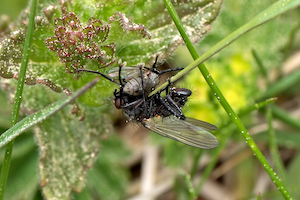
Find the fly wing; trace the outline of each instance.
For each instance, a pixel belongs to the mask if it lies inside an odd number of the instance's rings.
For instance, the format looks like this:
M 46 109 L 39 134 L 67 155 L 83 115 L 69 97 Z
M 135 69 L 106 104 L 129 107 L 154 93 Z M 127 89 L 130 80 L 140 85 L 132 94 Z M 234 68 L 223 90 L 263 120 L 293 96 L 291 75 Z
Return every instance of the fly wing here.
M 126 80 L 131 79 L 135 77 L 136 77 L 140 76 L 140 72 L 139 67 L 135 66 L 123 66 L 121 72 L 121 78 Z M 115 79 L 118 79 L 119 71 L 119 67 L 115 67 L 111 69 L 110 69 L 108 73 L 109 73 L 109 76 Z
M 216 137 L 206 130 L 216 130 L 217 128 L 213 125 L 199 120 L 188 118 L 186 120 L 182 120 L 173 116 L 168 117 L 154 117 L 143 121 L 142 124 L 147 128 L 165 137 L 168 137 L 175 140 L 188 145 L 199 148 L 206 149 L 211 149 L 217 147 L 219 143 Z
M 207 131 L 215 131 L 219 129 L 214 125 L 207 122 L 191 118 L 189 118 L 187 117 L 185 121 L 186 121 L 194 125 L 195 126 L 201 127 L 203 129 Z

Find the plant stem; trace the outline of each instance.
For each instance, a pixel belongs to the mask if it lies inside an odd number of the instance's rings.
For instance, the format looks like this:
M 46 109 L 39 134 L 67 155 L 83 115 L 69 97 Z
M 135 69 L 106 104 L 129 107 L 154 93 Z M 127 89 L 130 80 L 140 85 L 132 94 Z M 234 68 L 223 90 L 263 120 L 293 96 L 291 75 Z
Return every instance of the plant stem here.
M 191 178 L 191 175 L 185 172 L 182 172 L 182 175 L 185 181 L 187 188 L 190 198 L 188 199 L 197 199 L 197 194 L 193 186 Z
M 11 125 L 12 127 L 16 123 L 18 119 L 20 106 L 22 98 L 22 94 L 24 83 L 26 70 L 29 57 L 30 47 L 33 32 L 34 26 L 34 20 L 36 8 L 36 0 L 32 0 L 31 5 L 29 20 L 26 35 L 22 60 L 20 71 L 18 79 L 17 87 L 15 95 L 13 108 L 11 121 Z M 0 199 L 2 200 L 3 198 L 4 193 L 8 176 L 11 159 L 14 141 L 11 141 L 6 147 L 6 152 L 4 156 L 4 160 L 1 172 L 0 179 Z
M 231 135 L 234 130 L 234 128 L 233 124 L 228 121 L 219 126 L 219 130 L 221 131 L 226 128 L 227 132 L 220 134 L 221 137 L 219 138 L 222 142 L 220 143 L 219 147 L 214 150 L 213 151 L 211 159 L 209 163 L 204 170 L 201 176 L 201 179 L 197 187 L 197 191 L 199 191 L 200 192 L 203 185 L 209 176 L 209 175 L 213 169 L 217 162 L 218 155 L 220 155 L 222 151 L 226 146 L 225 146 Z M 277 98 L 271 98 L 259 103 L 257 103 L 251 106 L 248 106 L 245 110 L 241 110 L 239 114 L 241 116 L 247 115 L 248 114 L 253 111 L 261 108 L 264 107 L 269 104 L 274 102 Z M 199 159 L 195 158 L 194 161 L 194 165 L 197 165 Z
M 95 79 L 83 86 L 78 90 L 71 95 L 64 99 L 55 102 L 51 104 L 43 109 L 36 112 L 24 118 L 1 135 L 0 136 L 0 148 L 8 143 L 33 126 L 49 117 L 70 103 L 83 94 L 92 87 L 99 81 L 100 77 L 96 77 Z
M 219 42 L 202 55 L 197 57 L 195 61 L 186 67 L 170 79 L 170 82 L 173 83 L 177 81 L 196 67 L 217 53 L 240 37 L 244 34 L 264 23 L 291 9 L 295 8 L 300 5 L 300 0 L 289 0 L 291 1 L 280 0 L 272 5 L 252 19 L 251 21 L 245 24 L 241 27 Z M 175 23 L 178 28 L 183 28 L 179 18 L 173 6 L 169 0 L 164 0 L 165 4 L 168 9 L 172 18 L 174 17 Z M 150 96 L 156 93 L 164 88 L 168 86 L 169 82 L 167 82 L 158 87 L 152 92 L 148 95 Z M 190 41 L 183 37 L 183 39 L 190 51 L 189 45 L 192 46 Z M 176 21 L 180 21 L 180 24 L 176 24 Z M 191 52 L 192 56 L 195 52 Z M 180 34 L 182 32 L 179 30 Z M 168 7 L 170 7 L 170 11 L 169 9 Z M 177 19 L 176 19 L 176 15 L 177 15 Z M 267 98 L 271 96 L 265 97 Z M 258 100 L 261 101 L 262 99 Z
M 270 150 L 273 162 L 276 168 L 284 183 L 288 186 L 287 182 L 286 173 L 285 168 L 284 170 L 284 165 L 282 162 L 278 148 L 277 135 L 276 137 L 275 131 L 273 127 L 273 117 L 271 107 L 273 106 L 271 105 L 267 107 L 266 114 L 267 119 L 268 123 L 268 127 L 269 141 Z
M 288 184 L 286 181 L 286 171 L 284 170 L 284 166 L 280 158 L 280 154 L 278 148 L 278 142 L 277 137 L 275 133 L 275 131 L 273 127 L 273 118 L 272 107 L 276 107 L 273 105 L 269 105 L 266 110 L 265 112 L 268 123 L 268 127 L 269 145 L 270 149 L 273 163 L 274 163 L 275 167 L 282 179 L 286 186 L 288 186 Z M 252 53 L 257 63 L 261 73 L 264 79 L 267 84 L 267 86 L 270 86 L 270 82 L 266 68 L 261 60 L 254 50 L 253 49 Z
M 284 92 L 288 90 L 293 86 L 299 82 L 300 78 L 300 70 L 296 70 L 296 71 L 283 78 L 279 80 L 275 83 L 271 84 L 270 85 L 266 91 L 264 93 L 258 100 L 259 101 L 264 100 L 262 99 L 268 98 L 272 96 L 275 96 L 280 93 Z
M 190 173 L 192 179 L 195 175 L 197 171 L 198 167 L 198 163 L 203 152 L 203 149 L 199 149 L 195 150 L 197 151 L 195 155 L 194 156 L 193 164 L 190 172 Z
M 258 55 L 254 49 L 252 49 L 252 52 L 251 52 L 258 66 L 260 72 L 265 80 L 266 82 L 267 80 L 267 84 L 269 84 L 269 80 L 267 71 L 263 64 L 262 63 L 262 62 Z
M 294 117 L 289 113 L 283 109 L 278 107 L 279 106 L 272 106 L 271 109 L 274 117 L 291 126 L 292 127 L 297 129 L 300 130 L 300 120 Z
M 286 199 L 291 199 L 291 195 L 283 184 L 263 155 L 248 132 L 243 124 L 240 119 L 229 104 L 225 98 L 214 80 L 204 65 L 197 66 L 198 67 L 217 99 L 220 103 L 229 116 L 236 126 L 248 145 L 271 178 L 279 190 Z M 174 8 L 170 0 L 164 0 L 166 6 L 175 24 L 187 46 L 190 52 L 194 59 L 200 58 L 195 49 L 187 35 L 184 29 L 179 17 Z M 236 35 L 232 36 L 230 43 L 245 33 L 245 30 L 240 32 L 238 28 Z M 274 13 L 265 11 L 265 15 L 270 15 L 269 20 L 274 17 Z M 262 24 L 261 20 L 258 16 L 258 23 L 252 24 L 253 28 L 261 24 Z M 215 47 L 214 51 L 217 52 L 223 48 L 228 45 L 223 46 Z M 274 6 L 278 8 L 278 5 Z

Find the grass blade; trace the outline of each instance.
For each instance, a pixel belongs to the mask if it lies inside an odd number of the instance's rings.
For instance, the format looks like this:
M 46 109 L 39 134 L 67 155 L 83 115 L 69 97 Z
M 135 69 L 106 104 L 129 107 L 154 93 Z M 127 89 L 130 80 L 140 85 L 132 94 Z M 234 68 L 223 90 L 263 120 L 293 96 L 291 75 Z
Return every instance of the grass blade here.
M 186 34 L 182 34 L 183 39 L 186 43 L 191 54 L 195 60 L 192 64 L 188 66 L 178 74 L 171 78 L 171 82 L 175 82 L 193 69 L 200 64 L 228 45 L 247 32 L 256 27 L 287 11 L 300 5 L 300 0 L 290 1 L 286 2 L 282 0 L 275 3 L 265 10 L 259 14 L 249 22 L 237 30 L 221 41 L 200 57 L 197 54 L 191 42 L 187 42 L 189 39 Z M 200 65 L 199 69 L 220 103 L 223 107 L 231 119 L 235 124 L 239 131 L 246 141 L 246 142 L 266 171 L 286 200 L 292 198 L 290 194 L 277 175 L 271 167 L 264 156 L 259 149 L 253 139 L 249 134 L 239 117 L 234 111 L 225 98 L 209 72 L 204 65 Z M 165 0 L 165 4 L 170 12 L 174 22 L 180 33 L 184 33 L 185 31 L 175 10 L 172 4 L 169 0 Z M 168 83 L 165 83 L 152 92 L 150 95 L 152 95 L 168 85 Z
M 23 90 L 25 75 L 28 62 L 31 42 L 34 28 L 34 21 L 36 9 L 36 0 L 32 0 L 31 5 L 30 12 L 29 21 L 27 29 L 22 60 L 17 86 L 15 95 L 13 108 L 11 122 L 11 127 L 15 124 L 18 119 L 20 106 L 22 98 L 22 94 Z M 1 170 L 0 181 L 0 199 L 2 200 L 3 198 L 4 193 L 8 175 L 11 159 L 13 147 L 13 141 L 11 141 L 6 147 L 6 152 L 4 156 L 4 162 Z
M 4 146 L 6 144 L 11 141 L 19 135 L 33 126 L 38 123 L 42 121 L 48 117 L 52 115 L 81 95 L 96 84 L 98 82 L 99 78 L 95 78 L 94 80 L 84 86 L 74 94 L 65 99 L 58 101 L 39 111 L 29 116 L 28 116 L 22 120 L 5 132 L 0 136 L 0 148 Z
M 197 187 L 197 191 L 201 192 L 202 187 L 208 178 L 217 163 L 219 157 L 223 149 L 225 149 L 227 142 L 234 131 L 234 127 L 233 124 L 228 121 L 222 124 L 225 124 L 219 128 L 221 131 L 226 128 L 227 131 L 221 134 L 220 143 L 219 147 L 214 150 L 213 151 L 212 157 L 209 163 L 204 170 L 201 176 L 200 182 L 199 183 Z M 255 110 L 257 110 L 266 106 L 269 104 L 273 103 L 276 99 L 277 98 L 271 98 L 266 100 L 247 107 L 245 110 L 241 110 L 239 114 L 239 116 L 243 116 L 248 114 Z M 194 159 L 194 165 L 199 162 L 199 159 Z
M 286 91 L 293 86 L 298 83 L 299 83 L 300 77 L 300 70 L 298 70 L 281 79 L 275 83 L 270 85 L 270 86 L 258 100 L 262 100 L 266 98 L 268 98 L 272 96 L 275 96 L 280 93 Z
M 286 186 L 288 186 L 287 182 L 286 173 L 285 168 L 284 170 L 284 165 L 280 157 L 280 153 L 278 147 L 278 139 L 277 139 L 273 125 L 273 117 L 271 108 L 269 108 L 273 106 L 269 106 L 266 111 L 266 115 L 268 123 L 268 130 L 269 140 L 270 150 L 273 162 L 277 170 Z
M 181 71 L 171 78 L 171 82 L 173 83 L 181 78 L 199 65 L 230 44 L 247 32 L 272 19 L 300 5 L 300 0 L 294 0 L 290 1 L 280 0 L 272 5 L 252 19 L 252 20 L 241 27 L 219 42 L 205 53 L 199 57 L 192 63 L 186 67 Z M 169 82 L 166 82 L 148 95 L 150 96 L 156 93 L 167 86 Z M 165 0 L 165 5 L 171 5 L 170 1 Z M 181 27 L 183 28 L 182 24 L 176 25 L 178 29 Z M 177 23 L 180 17 L 174 18 L 176 23 Z M 185 36 L 184 41 L 188 44 Z M 193 56 L 194 52 L 192 50 L 191 55 Z M 189 44 L 188 48 L 190 49 Z M 180 33 L 183 31 L 179 31 Z
M 274 117 L 291 126 L 292 127 L 296 128 L 296 129 L 300 130 L 300 120 L 294 117 L 289 113 L 283 109 L 278 107 L 279 106 L 272 106 L 271 109 L 274 116 Z

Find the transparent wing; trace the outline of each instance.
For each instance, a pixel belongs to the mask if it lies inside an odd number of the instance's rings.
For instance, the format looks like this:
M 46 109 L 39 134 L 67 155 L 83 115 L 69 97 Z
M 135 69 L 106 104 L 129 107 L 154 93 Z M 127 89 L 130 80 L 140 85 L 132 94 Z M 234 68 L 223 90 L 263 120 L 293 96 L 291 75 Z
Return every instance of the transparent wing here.
M 215 131 L 219 129 L 214 125 L 207 122 L 191 118 L 186 117 L 186 120 L 184 120 L 194 125 L 195 126 L 197 126 L 202 128 L 207 131 Z
M 140 76 L 140 72 L 139 67 L 135 66 L 124 66 L 123 68 L 122 66 L 121 74 L 121 78 L 124 79 L 128 80 L 129 79 L 133 79 L 131 78 Z M 119 67 L 115 67 L 111 69 L 110 69 L 108 73 L 109 73 L 109 76 L 115 79 L 119 78 L 118 77 L 119 71 Z
M 163 118 L 161 117 L 154 117 L 146 120 L 142 122 L 145 127 L 161 135 L 191 146 L 204 149 L 211 149 L 217 147 L 219 143 L 216 137 L 206 130 L 217 130 L 217 127 L 209 123 L 194 119 L 188 117 L 186 120 L 182 120 L 173 116 Z

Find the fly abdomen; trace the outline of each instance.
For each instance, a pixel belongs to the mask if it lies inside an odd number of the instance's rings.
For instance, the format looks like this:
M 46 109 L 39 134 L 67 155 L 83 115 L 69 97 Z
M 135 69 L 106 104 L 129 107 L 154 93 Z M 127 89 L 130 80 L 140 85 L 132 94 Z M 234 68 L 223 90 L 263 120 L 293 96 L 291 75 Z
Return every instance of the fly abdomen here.
M 126 83 L 122 91 L 130 95 L 135 96 L 141 95 L 143 92 L 144 90 L 145 94 L 149 94 L 156 85 L 157 87 L 157 85 L 159 81 L 159 77 L 157 74 L 150 72 L 149 72 L 143 76 L 143 80 L 141 77 L 131 79 L 131 80 Z
M 132 79 L 124 85 L 123 91 L 124 92 L 130 95 L 135 96 L 139 95 L 141 94 L 143 89 L 142 87 L 141 78 L 134 78 Z

